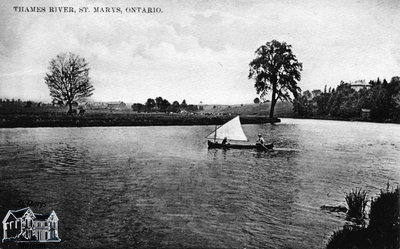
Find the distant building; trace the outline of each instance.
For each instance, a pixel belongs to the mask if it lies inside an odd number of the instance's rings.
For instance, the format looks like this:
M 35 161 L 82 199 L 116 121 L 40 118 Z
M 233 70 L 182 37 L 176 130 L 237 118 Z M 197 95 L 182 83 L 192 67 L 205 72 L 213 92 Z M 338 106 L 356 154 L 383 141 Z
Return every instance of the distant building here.
M 85 106 L 90 109 L 106 109 L 107 107 L 106 103 L 98 102 L 86 102 Z
M 314 98 L 319 97 L 322 93 L 322 91 L 318 89 L 316 89 L 312 91 L 312 98 Z
M 54 100 L 53 99 L 52 104 L 54 107 L 59 107 L 63 106 L 63 101 L 59 100 Z
M 368 89 L 372 86 L 368 84 L 364 81 L 366 80 L 357 80 L 359 81 L 351 82 L 350 83 L 351 88 L 355 90 L 356 91 L 360 91 L 362 89 Z
M 369 109 L 361 109 L 361 118 L 364 120 L 370 120 L 370 114 L 371 110 Z
M 58 242 L 61 240 L 58 236 L 58 218 L 54 210 L 46 214 L 34 214 L 32 210 L 29 207 L 18 210 L 9 210 L 8 212 L 3 220 L 3 238 L 2 242 L 13 241 L 19 242 L 20 241 L 52 242 Z
M 119 110 L 123 109 L 127 106 L 126 105 L 124 102 L 120 101 L 118 102 L 107 102 L 107 107 L 108 109 Z

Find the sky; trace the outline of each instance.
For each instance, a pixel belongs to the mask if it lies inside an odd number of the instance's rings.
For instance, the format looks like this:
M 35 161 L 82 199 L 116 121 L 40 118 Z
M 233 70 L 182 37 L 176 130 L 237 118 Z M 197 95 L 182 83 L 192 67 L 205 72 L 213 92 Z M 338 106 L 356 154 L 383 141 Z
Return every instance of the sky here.
M 91 101 L 118 101 L 144 103 L 147 98 L 163 97 L 170 101 L 186 99 L 189 104 L 240 104 L 251 103 L 256 96 L 253 80 L 248 79 L 249 63 L 254 57 L 256 48 L 274 39 L 292 44 L 293 52 L 303 64 L 302 78 L 298 85 L 304 90 L 323 89 L 325 85 L 335 87 L 342 81 L 370 80 L 378 77 L 389 79 L 400 74 L 400 1 L 367 0 L 293 1 L 288 0 L 266 1 L 210 1 L 206 0 L 172 1 L 75 1 L 56 1 L 29 0 L 23 1 L 0 1 L 0 98 L 11 98 L 47 102 L 51 101 L 48 88 L 44 81 L 50 60 L 60 53 L 72 52 L 86 59 L 89 63 L 91 80 L 95 90 Z M 149 7 L 159 8 L 160 13 L 128 13 L 126 8 Z M 49 13 L 49 7 L 72 6 L 77 13 Z M 120 7 L 122 13 L 94 13 L 94 7 Z M 25 7 L 44 7 L 46 12 L 15 12 L 16 6 Z M 78 13 L 80 7 L 88 7 L 89 13 Z

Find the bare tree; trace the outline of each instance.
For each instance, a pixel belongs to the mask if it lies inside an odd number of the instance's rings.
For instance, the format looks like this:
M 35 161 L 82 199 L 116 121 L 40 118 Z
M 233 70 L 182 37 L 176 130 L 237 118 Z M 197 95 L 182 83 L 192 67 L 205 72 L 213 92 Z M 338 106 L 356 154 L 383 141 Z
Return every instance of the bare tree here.
M 46 73 L 45 82 L 48 86 L 50 90 L 50 96 L 57 101 L 61 101 L 69 107 L 69 113 L 72 113 L 72 103 L 81 100 L 92 95 L 94 90 L 94 88 L 90 81 L 88 64 L 85 59 L 78 56 L 72 53 L 64 53 L 57 55 L 57 58 L 50 60 L 49 73 Z

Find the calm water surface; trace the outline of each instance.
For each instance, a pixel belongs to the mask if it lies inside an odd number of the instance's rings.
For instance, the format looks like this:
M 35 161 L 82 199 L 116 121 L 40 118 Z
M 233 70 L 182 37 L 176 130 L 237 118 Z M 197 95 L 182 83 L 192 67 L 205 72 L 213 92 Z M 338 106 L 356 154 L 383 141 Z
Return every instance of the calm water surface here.
M 251 150 L 231 150 L 207 149 L 205 137 L 213 130 L 212 126 L 46 128 L 12 129 L 0 129 L 0 214 L 1 220 L 9 209 L 18 209 L 18 200 L 46 201 L 46 207 L 31 207 L 37 213 L 55 210 L 60 220 L 59 232 L 62 242 L 56 248 L 122 248 L 126 247 L 193 248 L 323 248 L 332 232 L 344 225 L 344 215 L 327 213 L 319 209 L 323 205 L 345 205 L 344 194 L 357 186 L 367 190 L 370 196 L 376 196 L 389 180 L 393 184 L 400 184 L 400 125 L 333 121 L 283 119 L 279 125 L 244 125 L 245 134 L 254 142 L 258 133 L 263 133 L 267 141 L 273 141 L 276 147 L 285 149 L 269 152 L 259 152 Z

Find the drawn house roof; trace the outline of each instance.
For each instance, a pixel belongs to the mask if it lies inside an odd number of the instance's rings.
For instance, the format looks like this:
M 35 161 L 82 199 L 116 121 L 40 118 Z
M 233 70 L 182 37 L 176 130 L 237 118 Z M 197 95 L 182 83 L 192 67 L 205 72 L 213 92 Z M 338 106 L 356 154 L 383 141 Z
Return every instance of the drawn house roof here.
M 51 220 L 54 221 L 58 221 L 58 218 L 54 211 L 51 211 L 51 212 L 44 214 L 35 214 L 36 218 L 36 220 L 41 221 L 47 221 Z
M 35 214 L 36 218 L 36 220 L 44 221 L 48 219 L 51 213 L 46 213 L 48 214 Z
M 48 213 L 44 214 L 37 214 L 33 213 L 31 209 L 28 207 L 25 208 L 17 210 L 9 210 L 7 214 L 3 220 L 3 223 L 5 223 L 9 221 L 10 219 L 12 220 L 16 220 L 25 216 L 26 214 L 30 216 L 32 219 L 40 221 L 49 221 L 49 220 L 53 221 L 57 221 L 59 220 L 54 210 Z
M 3 220 L 3 223 L 6 223 L 9 218 L 11 217 L 15 219 L 15 220 L 21 218 L 26 214 L 28 213 L 32 218 L 36 218 L 35 214 L 32 211 L 29 207 L 18 210 L 9 210 L 7 214 Z
M 25 208 L 18 210 L 10 210 L 10 211 L 14 216 L 15 218 L 19 218 L 23 217 L 23 216 L 26 212 L 31 211 L 32 213 L 32 210 L 28 207 L 26 208 Z

